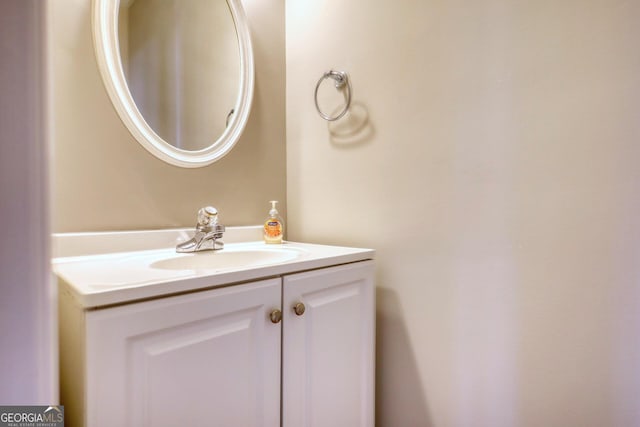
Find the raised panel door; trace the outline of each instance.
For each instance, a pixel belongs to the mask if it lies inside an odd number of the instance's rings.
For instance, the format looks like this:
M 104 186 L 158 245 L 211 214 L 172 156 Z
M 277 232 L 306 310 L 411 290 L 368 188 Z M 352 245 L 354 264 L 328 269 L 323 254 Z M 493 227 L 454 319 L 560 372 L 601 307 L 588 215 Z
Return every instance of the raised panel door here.
M 281 279 L 273 279 L 253 283 L 134 304 L 87 313 L 87 426 L 92 427 L 106 426 L 153 427 L 200 426 L 262 426 L 276 427 L 280 425 L 280 325 L 269 322 L 270 311 L 281 307 Z
M 373 276 L 374 266 L 372 260 L 352 264 L 285 276 L 283 282 L 283 427 L 372 427 L 374 423 L 374 339 L 375 317 Z M 296 313 L 293 308 L 298 303 L 304 304 L 304 314 Z

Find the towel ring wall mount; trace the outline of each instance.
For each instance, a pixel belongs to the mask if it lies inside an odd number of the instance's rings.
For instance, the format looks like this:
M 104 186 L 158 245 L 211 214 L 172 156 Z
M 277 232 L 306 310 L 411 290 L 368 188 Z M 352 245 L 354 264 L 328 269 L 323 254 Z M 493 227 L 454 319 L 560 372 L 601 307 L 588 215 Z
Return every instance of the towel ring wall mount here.
M 315 89 L 314 98 L 316 108 L 319 114 L 324 120 L 331 121 L 335 121 L 343 117 L 348 111 L 351 103 L 352 91 L 350 80 L 347 73 L 343 71 L 331 70 L 324 73 L 322 77 L 318 81 Z M 346 88 L 346 102 L 344 108 L 335 116 L 330 116 L 321 111 L 318 102 L 318 90 L 323 81 L 328 78 L 334 79 L 336 89 Z

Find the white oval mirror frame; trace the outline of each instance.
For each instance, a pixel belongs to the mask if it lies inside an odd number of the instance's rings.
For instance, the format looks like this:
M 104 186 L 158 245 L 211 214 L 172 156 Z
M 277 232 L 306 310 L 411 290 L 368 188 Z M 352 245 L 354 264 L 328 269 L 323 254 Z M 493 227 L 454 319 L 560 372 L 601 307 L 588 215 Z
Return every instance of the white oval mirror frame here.
M 151 153 L 162 160 L 173 165 L 190 168 L 206 166 L 225 156 L 233 147 L 241 135 L 248 119 L 253 95 L 254 81 L 254 66 L 251 40 L 246 16 L 239 0 L 226 0 L 234 21 L 239 44 L 240 58 L 240 86 L 234 113 L 229 124 L 221 136 L 209 147 L 196 151 L 189 151 L 177 148 L 163 140 L 147 123 L 135 103 L 128 86 L 123 69 L 118 40 L 118 15 L 120 0 L 93 0 L 92 23 L 95 53 L 103 82 L 116 111 L 127 128 L 140 144 Z

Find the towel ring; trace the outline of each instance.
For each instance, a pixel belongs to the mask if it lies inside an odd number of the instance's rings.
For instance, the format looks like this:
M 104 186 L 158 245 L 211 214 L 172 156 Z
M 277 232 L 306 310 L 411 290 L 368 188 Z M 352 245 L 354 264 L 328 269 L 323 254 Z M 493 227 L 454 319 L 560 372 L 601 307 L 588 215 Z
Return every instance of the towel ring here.
M 331 121 L 335 121 L 343 117 L 349 109 L 352 95 L 352 90 L 350 81 L 347 72 L 331 70 L 324 73 L 317 83 L 314 96 L 315 104 L 317 111 L 324 120 Z M 336 116 L 332 117 L 322 112 L 318 103 L 318 90 L 322 82 L 328 78 L 332 78 L 335 82 L 336 89 L 341 89 L 346 85 L 347 92 L 346 99 L 346 103 L 343 110 Z

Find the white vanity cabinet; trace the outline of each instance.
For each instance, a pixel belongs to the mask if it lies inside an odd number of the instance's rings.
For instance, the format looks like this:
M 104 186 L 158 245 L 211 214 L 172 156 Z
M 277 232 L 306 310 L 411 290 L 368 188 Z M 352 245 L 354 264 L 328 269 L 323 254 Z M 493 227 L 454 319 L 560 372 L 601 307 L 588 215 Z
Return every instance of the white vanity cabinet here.
M 282 374 L 283 414 L 283 427 L 309 427 L 313 426 L 342 427 L 369 427 L 374 425 L 374 340 L 375 318 L 373 272 L 373 261 L 368 261 L 348 265 L 285 276 L 283 280 L 283 370 Z
M 284 427 L 324 426 L 373 427 L 374 381 L 374 307 L 373 261 L 361 261 L 348 264 L 195 292 L 88 310 L 75 304 L 70 292 L 61 292 L 60 322 L 61 346 L 61 392 L 68 426 L 103 427 L 247 426 Z M 277 310 L 282 310 L 282 321 L 270 315 Z M 306 309 L 301 313 L 300 304 Z

